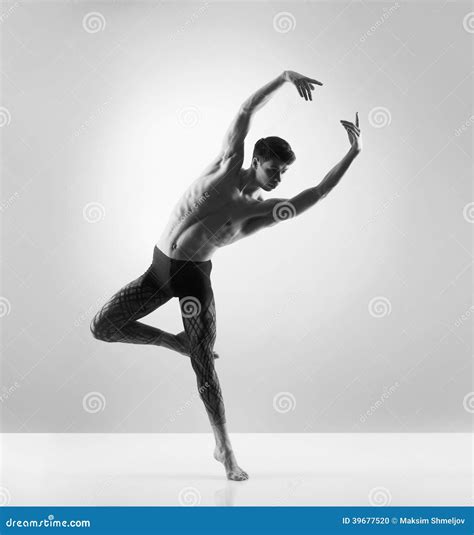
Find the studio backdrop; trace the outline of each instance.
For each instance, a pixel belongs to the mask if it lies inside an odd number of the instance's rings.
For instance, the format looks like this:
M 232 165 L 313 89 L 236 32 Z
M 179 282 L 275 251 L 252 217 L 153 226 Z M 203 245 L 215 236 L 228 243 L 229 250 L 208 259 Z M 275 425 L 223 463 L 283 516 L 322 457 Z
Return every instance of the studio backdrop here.
M 292 84 L 286 84 L 254 118 L 246 143 L 245 167 L 249 167 L 254 143 L 261 137 L 276 135 L 288 140 L 297 156 L 277 191 L 264 195 L 288 198 L 317 183 L 347 153 L 349 139 L 339 120 L 353 121 L 357 110 L 365 148 L 337 187 L 311 210 L 218 251 L 213 258 L 212 280 L 217 310 L 217 365 L 231 432 L 470 432 L 473 410 L 472 363 L 472 231 L 474 219 L 471 166 L 472 140 L 472 56 L 466 53 L 474 38 L 472 5 L 468 2 L 145 2 L 2 2 L 1 29 L 2 242 L 1 246 L 2 432 L 209 432 L 209 425 L 189 358 L 160 347 L 101 342 L 93 338 L 88 327 L 93 316 L 116 291 L 149 268 L 154 246 L 179 196 L 217 154 L 227 128 L 244 99 L 288 68 L 323 82 L 310 103 L 300 98 Z M 141 321 L 177 334 L 183 328 L 176 298 Z

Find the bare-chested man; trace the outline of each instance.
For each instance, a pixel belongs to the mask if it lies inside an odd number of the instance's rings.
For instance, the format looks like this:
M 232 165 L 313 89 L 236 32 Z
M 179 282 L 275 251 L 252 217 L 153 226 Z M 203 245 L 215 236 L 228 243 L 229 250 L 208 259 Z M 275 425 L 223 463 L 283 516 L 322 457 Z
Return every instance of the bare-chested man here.
M 206 409 L 215 437 L 214 457 L 224 465 L 227 477 L 233 480 L 245 480 L 249 475 L 238 465 L 226 427 L 225 409 L 214 360 L 217 356 L 213 350 L 216 334 L 216 320 L 214 300 L 210 277 L 212 267 L 211 258 L 217 249 L 232 243 L 257 231 L 298 215 L 313 206 L 337 184 L 362 149 L 358 113 L 354 122 L 341 121 L 349 137 L 350 147 L 345 156 L 331 169 L 320 183 L 304 190 L 291 199 L 274 198 L 263 200 L 259 190 L 272 191 L 280 182 L 289 165 L 296 159 L 289 143 L 278 137 L 261 138 L 255 145 L 250 168 L 243 169 L 245 138 L 248 132 L 253 114 L 286 82 L 295 85 L 300 96 L 310 102 L 314 88 L 323 83 L 292 71 L 285 71 L 248 98 L 241 106 L 227 131 L 220 151 L 214 160 L 190 186 L 175 206 L 168 224 L 154 248 L 152 262 L 146 272 L 117 292 L 94 317 L 91 324 L 91 332 L 99 340 L 163 346 L 189 357 L 197 378 L 198 391 Z M 172 334 L 138 321 L 174 297 L 179 298 L 184 331 Z

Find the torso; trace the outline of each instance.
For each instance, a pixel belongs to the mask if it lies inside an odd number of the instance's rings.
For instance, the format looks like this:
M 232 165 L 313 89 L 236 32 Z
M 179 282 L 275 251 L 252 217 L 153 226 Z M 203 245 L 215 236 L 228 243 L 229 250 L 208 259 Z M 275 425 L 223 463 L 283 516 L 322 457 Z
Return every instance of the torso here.
M 204 173 L 191 184 L 178 201 L 160 238 L 156 244 L 166 255 L 173 259 L 182 260 L 205 261 L 210 259 L 218 248 L 231 244 L 243 237 L 242 226 L 250 217 L 255 217 L 257 207 L 261 199 L 242 194 L 239 188 L 243 162 L 235 157 L 224 162 L 217 160 L 206 169 Z

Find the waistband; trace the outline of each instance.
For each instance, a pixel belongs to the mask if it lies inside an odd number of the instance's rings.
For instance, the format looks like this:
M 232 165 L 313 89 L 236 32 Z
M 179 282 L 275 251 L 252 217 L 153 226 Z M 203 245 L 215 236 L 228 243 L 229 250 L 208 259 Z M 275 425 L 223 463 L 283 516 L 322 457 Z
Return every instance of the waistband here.
M 204 267 L 207 266 L 212 266 L 211 260 L 202 261 L 186 260 L 182 260 L 174 259 L 169 257 L 160 249 L 155 244 L 153 255 L 154 260 L 157 258 L 168 261 L 169 263 L 180 264 L 188 264 L 200 266 Z

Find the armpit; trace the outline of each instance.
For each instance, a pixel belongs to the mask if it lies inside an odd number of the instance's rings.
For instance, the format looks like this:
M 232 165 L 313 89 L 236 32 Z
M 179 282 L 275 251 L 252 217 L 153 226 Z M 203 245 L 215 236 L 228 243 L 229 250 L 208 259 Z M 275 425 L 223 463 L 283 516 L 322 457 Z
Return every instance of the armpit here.
M 253 217 L 244 222 L 242 226 L 241 233 L 245 236 L 252 234 L 260 230 L 274 225 L 278 223 L 278 219 L 274 219 L 273 214 L 263 216 Z

